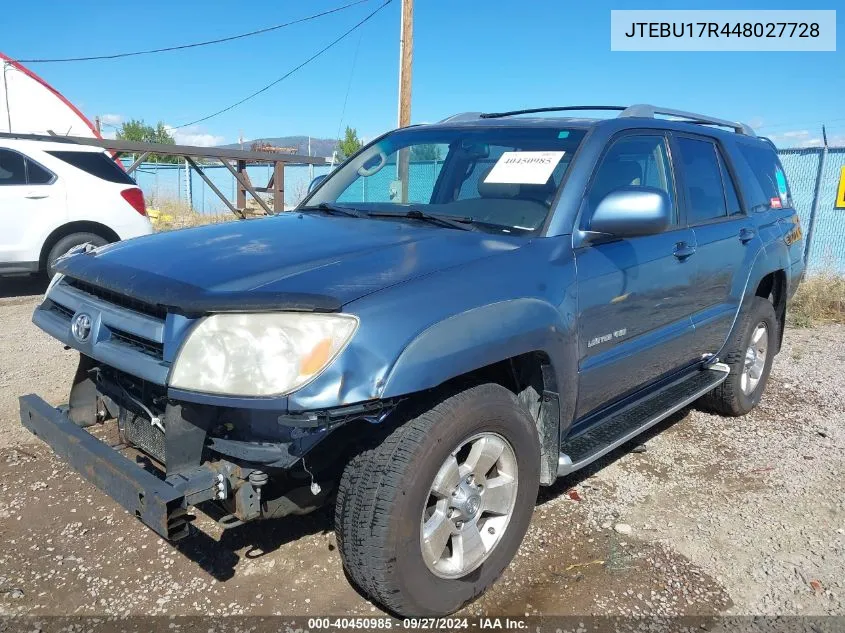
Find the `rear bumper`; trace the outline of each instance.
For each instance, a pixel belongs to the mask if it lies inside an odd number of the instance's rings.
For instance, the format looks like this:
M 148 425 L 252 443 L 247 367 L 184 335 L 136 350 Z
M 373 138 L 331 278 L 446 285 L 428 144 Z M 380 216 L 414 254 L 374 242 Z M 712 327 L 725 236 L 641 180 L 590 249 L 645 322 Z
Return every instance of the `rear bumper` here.
M 186 488 L 168 483 L 143 469 L 77 425 L 63 412 L 54 408 L 36 395 L 27 395 L 19 398 L 21 424 L 49 445 L 55 453 L 67 462 L 85 479 L 94 485 L 164 538 L 175 540 L 187 535 L 191 518 L 187 513 Z M 200 478 L 213 484 L 214 474 L 210 472 Z

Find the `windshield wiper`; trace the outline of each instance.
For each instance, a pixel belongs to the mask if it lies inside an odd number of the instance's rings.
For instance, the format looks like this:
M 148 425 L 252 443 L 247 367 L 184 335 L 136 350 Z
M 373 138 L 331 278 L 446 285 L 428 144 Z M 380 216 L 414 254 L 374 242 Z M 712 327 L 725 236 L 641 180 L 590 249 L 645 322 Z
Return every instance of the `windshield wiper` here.
M 303 207 L 298 211 L 307 211 L 320 210 L 335 214 L 339 214 L 354 217 L 367 217 L 367 214 L 357 209 L 350 207 L 323 202 L 314 207 Z
M 473 224 L 474 220 L 470 217 L 436 215 L 423 212 L 417 209 L 412 209 L 405 211 L 371 211 L 366 214 L 371 217 L 389 217 L 413 219 L 424 221 L 441 226 L 467 231 L 473 231 L 478 230 Z

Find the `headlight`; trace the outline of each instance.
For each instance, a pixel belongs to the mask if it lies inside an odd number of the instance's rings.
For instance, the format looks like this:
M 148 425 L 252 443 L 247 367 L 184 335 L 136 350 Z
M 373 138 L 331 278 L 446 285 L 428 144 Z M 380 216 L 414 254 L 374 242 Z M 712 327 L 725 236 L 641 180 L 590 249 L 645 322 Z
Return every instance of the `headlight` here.
M 170 386 L 193 391 L 242 396 L 265 396 L 286 394 L 306 384 L 327 367 L 348 343 L 358 326 L 358 318 L 349 315 L 306 314 L 302 313 L 258 313 L 254 314 L 218 314 L 207 317 L 192 330 L 177 356 L 170 380 Z

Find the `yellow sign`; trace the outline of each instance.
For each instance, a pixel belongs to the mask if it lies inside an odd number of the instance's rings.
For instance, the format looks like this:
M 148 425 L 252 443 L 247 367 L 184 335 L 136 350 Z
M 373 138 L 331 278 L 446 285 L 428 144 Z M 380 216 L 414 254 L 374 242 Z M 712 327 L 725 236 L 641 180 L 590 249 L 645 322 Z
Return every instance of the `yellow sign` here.
M 845 209 L 845 165 L 841 169 L 835 205 L 834 205 L 836 209 Z

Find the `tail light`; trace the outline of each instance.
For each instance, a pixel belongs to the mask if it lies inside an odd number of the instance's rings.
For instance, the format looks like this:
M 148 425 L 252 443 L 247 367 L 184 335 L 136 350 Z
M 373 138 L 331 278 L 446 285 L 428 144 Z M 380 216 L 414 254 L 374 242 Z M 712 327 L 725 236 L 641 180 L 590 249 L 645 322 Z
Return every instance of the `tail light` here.
M 143 216 L 146 216 L 146 209 L 142 191 L 136 187 L 121 190 L 121 196 L 139 213 Z

